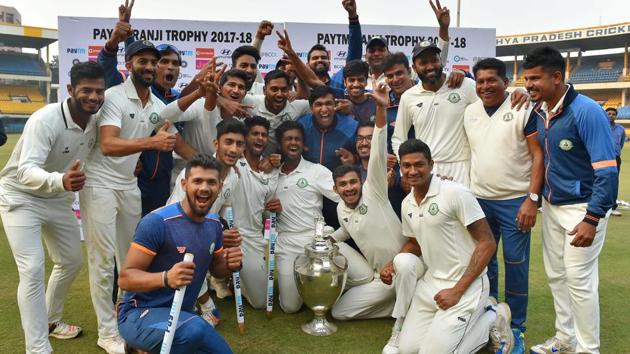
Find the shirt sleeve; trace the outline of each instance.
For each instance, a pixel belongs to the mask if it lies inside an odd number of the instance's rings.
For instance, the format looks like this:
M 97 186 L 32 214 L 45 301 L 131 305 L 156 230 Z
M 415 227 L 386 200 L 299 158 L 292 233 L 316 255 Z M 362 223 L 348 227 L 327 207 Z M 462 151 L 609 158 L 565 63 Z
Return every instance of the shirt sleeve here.
M 371 144 L 366 183 L 368 189 L 383 202 L 388 201 L 387 165 L 387 127 L 375 127 L 373 133 Z
M 441 50 L 440 55 L 440 59 L 443 66 L 447 66 L 449 47 L 449 43 L 448 41 L 444 41 L 441 37 L 438 36 L 437 47 Z
M 618 185 L 615 150 L 609 122 L 605 112 L 598 104 L 594 103 L 588 106 L 583 106 L 580 110 L 576 112 L 576 123 L 578 132 L 590 157 L 594 175 L 593 186 L 591 197 L 587 205 L 587 214 L 597 218 L 598 219 L 604 217 L 608 210 L 613 207 L 617 195 Z
M 626 136 L 625 128 L 623 126 L 619 125 L 618 125 L 620 128 L 620 147 L 622 150 L 625 144 Z
M 106 50 L 104 46 L 100 51 L 97 57 L 97 62 L 103 67 L 106 87 L 107 88 L 120 84 L 124 81 L 124 77 L 122 75 L 117 69 L 118 61 L 117 57 L 117 53 L 111 53 Z
M 121 121 L 124 113 L 124 109 L 118 103 L 113 90 L 117 90 L 119 87 L 111 89 L 108 89 L 105 94 L 105 100 L 98 114 L 98 119 L 97 123 L 99 127 L 106 126 L 114 126 L 120 128 L 122 123 Z
M 310 105 L 308 100 L 298 99 L 300 100 L 294 100 L 294 101 L 290 103 L 295 106 L 294 107 L 296 110 L 296 116 L 292 118 L 294 119 L 292 120 L 297 120 L 298 118 L 311 112 L 310 109 Z
M 537 134 L 537 115 L 531 107 L 527 109 L 526 117 L 527 117 L 523 133 L 524 133 L 525 137 L 529 137 L 535 134 Z
M 139 250 L 147 255 L 154 256 L 159 252 L 164 240 L 164 235 L 165 233 L 163 220 L 158 214 L 150 213 L 141 220 L 136 229 L 131 246 L 132 247 Z
M 337 242 L 343 242 L 349 239 L 350 239 L 350 235 L 341 222 L 342 221 L 339 221 L 340 227 L 331 234 L 332 238 Z
M 403 200 L 401 208 L 402 233 L 404 237 L 411 238 L 415 237 L 412 226 L 411 225 L 411 216 L 409 216 L 407 211 L 406 204 L 405 200 Z
M 21 155 L 18 163 L 17 176 L 18 181 L 24 185 L 27 189 L 50 193 L 56 193 L 65 191 L 63 184 L 63 173 L 54 171 L 50 172 L 45 170 L 41 167 L 45 164 L 58 134 L 38 116 L 37 118 L 31 117 L 25 127 L 22 137 L 23 138 Z
M 466 77 L 463 82 L 461 86 L 461 90 L 463 90 L 466 97 L 469 103 L 470 105 L 480 99 L 477 95 L 476 90 L 476 86 L 475 81 L 471 79 Z
M 346 62 L 348 62 L 352 60 L 361 59 L 362 55 L 362 32 L 361 25 L 358 20 L 356 21 L 350 21 L 349 26 L 348 47 L 348 51 L 347 55 Z
M 393 151 L 399 160 L 398 151 L 401 144 L 407 140 L 407 136 L 409 131 L 413 125 L 412 118 L 407 111 L 407 95 L 403 94 L 400 101 L 397 114 L 395 123 L 394 130 L 391 141 Z
M 449 192 L 450 206 L 452 214 L 455 217 L 466 227 L 479 220 L 485 217 L 482 209 L 472 192 L 464 187 L 457 188 L 454 188 Z
M 319 192 L 327 198 L 336 203 L 339 203 L 340 199 L 339 195 L 333 190 L 334 184 L 332 177 L 332 172 L 325 167 L 321 165 L 315 164 L 315 168 L 318 168 L 320 173 L 317 175 L 319 176 L 315 182 L 316 187 Z

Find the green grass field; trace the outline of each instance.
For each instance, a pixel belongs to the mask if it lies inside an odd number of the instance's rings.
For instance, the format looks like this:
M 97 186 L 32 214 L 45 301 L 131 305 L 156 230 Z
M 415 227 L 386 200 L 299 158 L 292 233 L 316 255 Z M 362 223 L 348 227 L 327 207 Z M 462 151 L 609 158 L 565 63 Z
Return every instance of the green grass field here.
M 307 335 L 300 330 L 300 325 L 312 317 L 310 310 L 304 309 L 299 313 L 290 315 L 282 313 L 276 305 L 273 319 L 267 320 L 263 312 L 246 307 L 246 333 L 241 336 L 237 330 L 233 300 L 218 301 L 223 320 L 218 329 L 232 347 L 236 353 L 379 353 L 389 337 L 393 321 L 389 319 L 343 322 L 334 321 L 340 327 L 336 335 L 320 338 Z M 621 210 L 625 216 L 611 218 L 608 228 L 606 243 L 600 258 L 601 335 L 602 353 L 630 353 L 630 346 L 624 341 L 623 332 L 630 327 L 630 278 L 626 275 L 630 267 L 630 248 L 629 243 L 630 211 Z M 18 275 L 3 229 L 0 229 L 0 269 L 4 270 L 0 275 L 0 312 L 2 316 L 0 323 L 0 353 L 24 353 L 24 341 L 16 298 Z M 552 299 L 543 268 L 539 224 L 532 235 L 530 283 L 530 296 L 526 345 L 533 345 L 554 334 L 554 316 Z M 52 344 L 56 353 L 104 353 L 96 344 L 96 320 L 89 294 L 87 263 L 84 267 L 67 297 L 64 321 L 84 327 L 84 335 L 78 339 L 63 341 L 52 339 Z M 622 172 L 619 199 L 630 200 L 629 167 Z M 4 166 L 19 136 L 11 134 L 8 144 L 0 148 L 0 166 Z M 630 147 L 626 146 L 624 164 L 630 167 Z M 48 262 L 47 271 L 52 267 Z

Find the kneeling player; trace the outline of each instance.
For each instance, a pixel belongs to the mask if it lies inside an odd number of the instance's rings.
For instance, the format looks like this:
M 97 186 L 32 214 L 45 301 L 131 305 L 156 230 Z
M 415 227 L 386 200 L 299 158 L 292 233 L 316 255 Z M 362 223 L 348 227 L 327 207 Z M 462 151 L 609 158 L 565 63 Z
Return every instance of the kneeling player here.
M 187 163 L 185 177 L 181 183 L 186 195 L 181 202 L 170 204 L 145 216 L 138 226 L 120 275 L 119 284 L 126 292 L 119 307 L 118 320 L 121 335 L 129 345 L 135 348 L 152 352 L 159 351 L 165 332 L 175 289 L 187 285 L 171 353 L 231 353 L 230 347 L 208 322 L 195 314 L 193 308 L 208 269 L 214 276 L 227 277 L 233 271 L 240 269 L 242 256 L 239 247 L 223 249 L 222 227 L 217 214 L 207 214 L 221 187 L 221 163 L 206 155 L 197 155 Z M 195 262 L 182 262 L 184 253 L 193 253 Z
M 401 353 L 474 353 L 487 343 L 491 327 L 495 333 L 500 332 L 498 340 L 504 342 L 511 338 L 509 307 L 503 303 L 493 307 L 488 299 L 489 287 L 486 268 L 496 248 L 496 243 L 480 206 L 472 193 L 460 184 L 440 179 L 432 174 L 433 164 L 429 147 L 420 140 L 410 139 L 401 145 L 399 152 L 402 173 L 412 187 L 412 191 L 404 200 L 402 206 L 402 233 L 409 238 L 406 246 L 417 255 L 422 254 L 427 270 L 416 286 L 416 291 L 399 336 L 399 349 Z
M 377 84 L 374 93 L 367 94 L 377 103 L 375 125 L 371 143 L 366 182 L 361 183 L 361 172 L 357 166 L 342 165 L 335 169 L 333 175 L 335 190 L 343 200 L 336 206 L 340 227 L 332 236 L 337 241 L 343 241 L 352 236 L 363 256 L 343 242 L 339 243 L 340 250 L 348 259 L 348 290 L 332 308 L 332 317 L 343 320 L 377 318 L 393 316 L 399 319 L 406 315 L 414 293 L 417 279 L 422 276 L 424 269 L 421 259 L 409 253 L 407 258 L 399 257 L 397 263 L 393 263 L 394 257 L 400 252 L 404 252 L 405 237 L 402 236 L 401 223 L 388 200 L 386 108 L 390 102 L 384 84 Z M 396 273 L 392 284 L 391 273 Z M 398 320 L 399 329 L 403 320 Z

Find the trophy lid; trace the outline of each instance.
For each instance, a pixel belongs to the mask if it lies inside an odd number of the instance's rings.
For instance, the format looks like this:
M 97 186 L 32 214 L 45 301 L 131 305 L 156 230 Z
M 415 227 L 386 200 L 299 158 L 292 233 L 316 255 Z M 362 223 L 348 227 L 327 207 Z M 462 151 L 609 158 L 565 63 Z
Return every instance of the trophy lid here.
M 333 252 L 337 250 L 338 247 L 328 238 L 329 234 L 325 239 L 324 234 L 324 229 L 325 225 L 322 219 L 315 219 L 315 236 L 312 242 L 306 245 L 305 248 L 307 254 L 318 255 L 329 255 Z

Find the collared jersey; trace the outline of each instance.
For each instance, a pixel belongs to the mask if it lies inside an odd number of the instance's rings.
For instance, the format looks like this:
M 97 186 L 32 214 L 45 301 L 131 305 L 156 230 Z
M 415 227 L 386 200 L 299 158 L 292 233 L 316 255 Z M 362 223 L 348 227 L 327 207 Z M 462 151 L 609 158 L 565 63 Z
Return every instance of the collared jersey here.
M 351 236 L 372 268 L 378 272 L 399 253 L 402 246 L 406 241 L 402 234 L 401 223 L 390 204 L 388 197 L 387 170 L 387 131 L 385 127 L 381 128 L 376 127 L 373 133 L 367 177 L 362 186 L 362 196 L 357 206 L 353 209 L 348 207 L 343 200 L 337 205 L 337 211 L 340 227 L 333 235 L 337 241 L 344 241 Z
M 141 220 L 136 230 L 131 247 L 153 257 L 146 271 L 156 273 L 171 269 L 174 264 L 183 261 L 185 253 L 193 253 L 195 266 L 192 283 L 187 286 L 181 307 L 182 311 L 192 312 L 198 295 L 208 270 L 212 264 L 213 258 L 221 254 L 223 247 L 223 238 L 222 227 L 218 215 L 208 214 L 203 222 L 196 222 L 190 219 L 182 209 L 180 203 L 174 203 L 153 211 Z M 161 288 L 146 292 L 140 292 L 126 291 L 118 310 L 123 314 L 134 307 L 145 308 L 165 307 L 169 308 L 172 303 L 175 290 L 170 288 Z
M 536 118 L 531 115 L 531 109 L 524 108 L 519 111 L 511 107 L 511 95 L 508 95 L 499 108 L 489 117 L 480 99 L 466 108 L 464 119 L 464 126 L 471 150 L 470 188 L 478 198 L 494 200 L 505 200 L 525 196 L 529 189 L 532 163 L 532 159 L 527 142 L 527 137 L 537 135 Z
M 274 197 L 278 183 L 279 169 L 274 169 L 269 173 L 253 170 L 245 157 L 241 157 L 236 165 L 240 173 L 240 178 L 238 183 L 233 192 L 232 201 L 235 225 L 243 237 L 262 237 L 264 228 L 263 219 L 263 214 L 265 207 L 265 203 Z
M 473 80 L 465 78 L 460 87 L 453 89 L 448 88 L 448 75 L 441 88 L 436 92 L 429 91 L 424 89 L 421 82 L 404 92 L 400 100 L 392 140 L 392 146 L 396 155 L 401 144 L 407 140 L 409 130 L 413 125 L 415 132 L 415 137 L 425 142 L 430 147 L 433 159 L 437 162 L 451 162 L 466 161 L 470 159 L 470 150 L 463 123 L 465 110 L 467 106 L 478 100 L 476 93 L 475 84 Z
M 285 121 L 291 120 L 295 121 L 300 117 L 310 112 L 310 107 L 307 100 L 301 100 L 287 101 L 282 111 L 277 114 L 270 112 L 265 105 L 265 95 L 257 95 L 253 97 L 253 104 L 252 115 L 257 115 L 265 118 L 270 121 L 269 140 L 269 145 L 274 146 L 278 145 L 275 139 L 275 130 L 279 125 Z
M 238 174 L 235 172 L 233 167 L 229 167 L 229 170 L 223 182 L 223 185 L 216 199 L 210 208 L 209 213 L 219 214 L 223 206 L 231 206 L 231 197 L 236 186 L 238 184 L 239 178 Z M 185 179 L 185 169 L 183 169 L 176 178 L 172 193 L 167 202 L 167 205 L 181 201 L 187 196 L 181 185 L 181 181 Z
M 322 165 L 313 163 L 301 158 L 300 162 L 296 169 L 287 174 L 280 172 L 276 195 L 280 200 L 283 207 L 283 210 L 278 217 L 278 231 L 280 235 L 306 235 L 314 232 L 314 217 L 317 216 L 323 218 L 322 212 L 323 200 L 324 196 L 336 203 L 340 200 L 339 196 L 334 192 L 333 187 L 332 172 Z
M 124 83 L 110 88 L 105 93 L 105 102 L 97 115 L 97 124 L 99 128 L 103 126 L 114 126 L 120 128 L 120 139 L 136 139 L 149 137 L 153 131 L 163 125 L 166 120 L 176 122 L 182 113 L 175 101 L 167 106 L 151 92 L 147 103 L 144 108 L 131 79 L 127 79 Z M 105 156 L 102 152 L 100 146 L 100 139 L 97 138 L 96 147 L 90 152 L 86 166 L 86 186 L 110 188 L 116 190 L 128 190 L 138 188 L 134 171 L 141 152 L 125 156 Z M 177 129 L 172 125 L 169 132 L 177 134 Z
M 422 250 L 422 256 L 431 277 L 435 279 L 455 282 L 459 280 L 467 268 L 475 248 L 475 242 L 467 230 L 467 226 L 485 217 L 481 208 L 473 194 L 462 185 L 451 181 L 444 181 L 433 175 L 430 184 L 429 189 L 423 201 L 418 206 L 416 202 L 413 190 L 403 201 L 402 208 L 402 233 L 408 237 L 415 237 Z
M 1 188 L 7 191 L 15 191 L 42 198 L 52 198 L 62 196 L 73 196 L 63 188 L 63 176 L 76 160 L 80 160 L 82 166 L 89 152 L 95 144 L 96 138 L 96 121 L 94 115 L 88 120 L 85 130 L 78 126 L 72 119 L 67 100 L 60 103 L 50 104 L 33 113 L 26 123 L 23 131 L 5 167 L 0 172 L 0 182 Z

